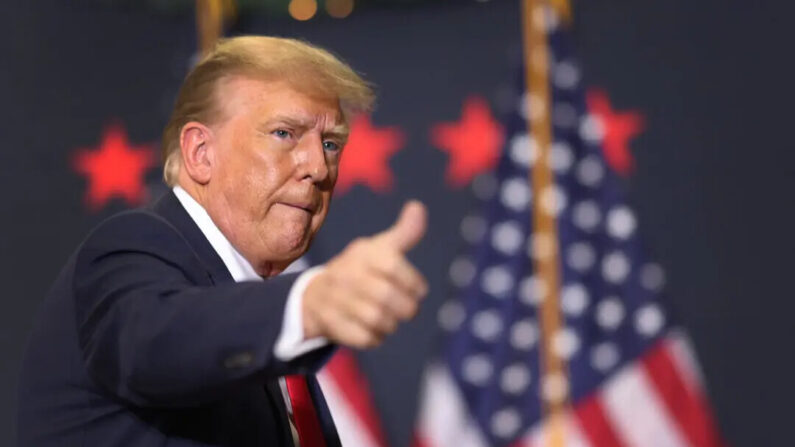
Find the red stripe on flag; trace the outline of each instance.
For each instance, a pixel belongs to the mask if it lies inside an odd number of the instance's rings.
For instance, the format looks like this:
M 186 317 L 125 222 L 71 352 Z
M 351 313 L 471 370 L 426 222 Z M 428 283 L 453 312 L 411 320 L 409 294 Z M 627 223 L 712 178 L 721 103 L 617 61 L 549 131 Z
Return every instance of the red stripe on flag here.
M 603 447 L 623 447 L 624 445 L 606 416 L 605 411 L 601 403 L 599 393 L 594 393 L 589 397 L 581 401 L 575 406 L 574 411 L 579 423 L 592 445 Z
M 372 404 L 371 396 L 367 379 L 359 370 L 354 356 L 350 350 L 339 348 L 325 367 L 338 387 L 343 393 L 343 397 L 349 404 L 371 436 L 377 443 L 377 447 L 386 447 L 387 443 L 376 412 Z
M 675 419 L 681 430 L 692 445 L 700 447 L 719 447 L 725 445 L 720 438 L 707 403 L 700 391 L 689 387 L 677 369 L 665 342 L 660 343 L 641 359 L 647 375 L 653 384 L 671 416 Z
M 412 439 L 410 445 L 410 447 L 431 447 L 431 445 L 415 431 L 413 434 Z

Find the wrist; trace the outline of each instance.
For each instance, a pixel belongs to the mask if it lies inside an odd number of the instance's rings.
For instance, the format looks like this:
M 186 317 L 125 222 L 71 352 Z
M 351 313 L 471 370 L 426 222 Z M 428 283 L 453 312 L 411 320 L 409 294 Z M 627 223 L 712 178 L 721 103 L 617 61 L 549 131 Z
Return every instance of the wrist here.
M 315 291 L 319 278 L 317 277 L 312 278 L 305 291 L 302 304 L 302 319 L 304 338 L 306 340 L 323 336 L 318 319 L 313 309 Z

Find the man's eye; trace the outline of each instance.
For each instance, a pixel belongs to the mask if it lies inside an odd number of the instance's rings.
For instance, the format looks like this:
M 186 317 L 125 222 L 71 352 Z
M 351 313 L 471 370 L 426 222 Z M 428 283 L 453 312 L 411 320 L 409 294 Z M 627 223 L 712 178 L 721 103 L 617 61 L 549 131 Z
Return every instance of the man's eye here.
M 337 151 L 340 149 L 340 145 L 332 141 L 325 141 L 324 140 L 323 145 L 324 150 L 333 151 Z
M 280 138 L 286 138 L 290 136 L 290 135 L 289 131 L 282 129 L 277 129 L 272 132 L 272 134 Z

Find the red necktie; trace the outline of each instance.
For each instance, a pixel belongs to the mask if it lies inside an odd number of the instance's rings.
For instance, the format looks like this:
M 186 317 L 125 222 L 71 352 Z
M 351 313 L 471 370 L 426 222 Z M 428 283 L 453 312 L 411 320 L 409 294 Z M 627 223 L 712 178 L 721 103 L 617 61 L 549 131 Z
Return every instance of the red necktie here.
M 300 445 L 302 447 L 324 447 L 326 446 L 321 428 L 313 402 L 310 395 L 305 377 L 300 375 L 285 376 L 286 384 L 291 403 L 293 418 L 298 434 Z

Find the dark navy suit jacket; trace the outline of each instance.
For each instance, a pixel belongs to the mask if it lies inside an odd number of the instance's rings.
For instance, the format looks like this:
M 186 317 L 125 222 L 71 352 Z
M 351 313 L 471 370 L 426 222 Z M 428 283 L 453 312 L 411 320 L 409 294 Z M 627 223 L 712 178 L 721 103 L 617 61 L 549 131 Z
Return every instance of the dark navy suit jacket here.
M 332 347 L 321 348 L 285 363 L 274 357 L 273 348 L 282 326 L 286 299 L 296 275 L 283 275 L 260 282 L 235 283 L 228 270 L 172 192 L 150 208 L 118 214 L 99 225 L 70 258 L 41 307 L 26 353 L 21 372 L 18 409 L 18 440 L 21 447 L 190 446 L 289 446 L 293 444 L 284 403 L 276 378 L 295 373 L 309 374 L 309 383 L 329 447 L 340 445 L 317 382 L 312 375 L 330 355 Z

